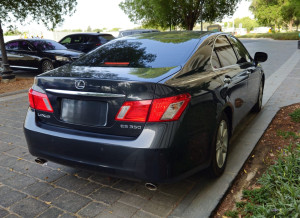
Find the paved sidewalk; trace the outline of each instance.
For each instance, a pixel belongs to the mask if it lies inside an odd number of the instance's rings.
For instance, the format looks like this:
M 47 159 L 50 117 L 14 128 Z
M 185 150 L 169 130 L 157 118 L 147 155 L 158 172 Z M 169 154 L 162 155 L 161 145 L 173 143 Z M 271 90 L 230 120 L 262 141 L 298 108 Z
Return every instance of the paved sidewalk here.
M 280 107 L 294 103 L 300 102 L 300 51 L 296 51 L 286 64 L 267 79 L 264 100 L 265 105 L 261 113 L 256 116 L 251 114 L 242 126 L 248 131 L 241 131 L 233 142 L 229 156 L 228 166 L 224 175 L 216 180 L 208 179 L 206 175 L 200 173 L 181 182 L 167 185 L 160 185 L 156 192 L 146 190 L 143 183 L 105 177 L 98 174 L 71 168 L 50 162 L 46 165 L 39 165 L 34 162 L 34 158 L 28 152 L 22 128 L 28 105 L 27 100 L 27 94 L 22 94 L 0 98 L 0 217 L 115 217 L 208 217 L 224 194 L 257 142 Z
M 98 174 L 71 168 L 56 164 L 51 162 L 46 165 L 39 165 L 34 162 L 34 157 L 29 154 L 23 133 L 22 127 L 24 118 L 28 107 L 27 98 L 27 93 L 16 96 L 5 97 L 0 100 L 0 209 L 0 217 L 56 217 L 60 215 L 63 217 L 72 217 L 76 216 L 89 217 L 166 217 L 176 206 L 189 191 L 196 185 L 196 181 L 190 178 L 176 184 L 159 186 L 159 191 L 154 192 L 146 189 L 142 183 L 105 177 Z

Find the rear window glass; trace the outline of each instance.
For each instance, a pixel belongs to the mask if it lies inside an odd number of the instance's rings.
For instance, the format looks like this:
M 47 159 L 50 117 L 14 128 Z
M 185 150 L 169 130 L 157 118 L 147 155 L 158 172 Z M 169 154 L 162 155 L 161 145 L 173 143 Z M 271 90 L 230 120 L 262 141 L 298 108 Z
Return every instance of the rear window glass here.
M 99 38 L 101 42 L 102 44 L 103 42 L 103 44 L 108 42 L 109 41 L 114 39 L 115 37 L 111 35 L 101 35 L 103 36 L 99 36 Z
M 200 39 L 190 39 L 185 41 L 181 39 L 176 40 L 172 39 L 164 39 L 160 41 L 157 39 L 127 39 L 123 40 L 114 40 L 104 45 L 74 62 L 73 65 L 78 66 L 105 67 L 118 67 L 149 68 L 172 67 L 181 65 L 187 60 L 198 43 Z
M 31 41 L 34 46 L 38 49 L 42 51 L 49 50 L 62 50 L 67 49 L 66 47 L 54 41 L 50 40 L 38 40 L 36 41 Z
M 6 50 L 18 50 L 19 48 L 19 41 L 15 41 L 13 42 L 7 43 L 5 46 Z

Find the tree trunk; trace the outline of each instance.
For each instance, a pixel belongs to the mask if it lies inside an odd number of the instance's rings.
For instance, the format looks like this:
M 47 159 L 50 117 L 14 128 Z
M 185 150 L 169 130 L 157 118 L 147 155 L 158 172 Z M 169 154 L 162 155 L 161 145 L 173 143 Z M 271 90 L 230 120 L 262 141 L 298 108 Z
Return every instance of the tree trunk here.
M 3 32 L 1 24 L 1 20 L 0 23 L 0 44 L 2 60 L 2 65 L 3 69 L 2 74 L 2 80 L 10 80 L 15 78 L 15 75 L 11 73 L 13 72 L 10 67 L 8 63 L 6 50 L 5 47 L 4 41 Z
M 289 31 L 292 31 L 293 21 L 292 19 L 289 23 Z

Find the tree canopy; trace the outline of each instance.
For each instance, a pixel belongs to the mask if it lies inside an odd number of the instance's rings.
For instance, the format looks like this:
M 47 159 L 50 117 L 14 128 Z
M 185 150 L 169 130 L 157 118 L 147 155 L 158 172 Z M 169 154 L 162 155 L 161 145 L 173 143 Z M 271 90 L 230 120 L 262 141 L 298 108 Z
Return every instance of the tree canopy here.
M 131 21 L 136 22 L 141 22 L 143 26 L 150 27 L 160 27 L 164 29 L 171 27 L 179 26 L 187 30 L 192 30 L 197 22 L 207 21 L 206 22 L 220 21 L 225 15 L 230 16 L 234 13 L 237 3 L 241 0 L 126 0 L 120 3 L 120 8 L 127 14 Z
M 278 26 L 285 25 L 289 25 L 291 31 L 291 28 L 294 23 L 295 24 L 299 23 L 300 15 L 300 1 L 298 0 L 253 0 L 252 5 L 251 3 L 250 9 L 257 19 L 260 24 L 270 26 L 274 25 L 278 27 Z
M 63 22 L 64 18 L 62 17 L 65 15 L 71 15 L 75 10 L 77 4 L 76 0 L 29 0 L 25 1 L 15 0 L 0 0 L 0 19 L 1 23 L 12 22 L 16 20 L 20 22 L 28 21 L 29 22 L 33 20 L 45 25 L 49 29 L 54 29 L 58 24 Z
M 254 28 L 259 26 L 259 24 L 255 21 L 257 20 L 252 19 L 249 17 L 245 17 L 241 18 L 238 18 L 234 19 L 234 25 L 237 29 L 241 23 L 242 25 L 242 27 L 247 29 L 247 32 L 249 32 L 254 29 Z

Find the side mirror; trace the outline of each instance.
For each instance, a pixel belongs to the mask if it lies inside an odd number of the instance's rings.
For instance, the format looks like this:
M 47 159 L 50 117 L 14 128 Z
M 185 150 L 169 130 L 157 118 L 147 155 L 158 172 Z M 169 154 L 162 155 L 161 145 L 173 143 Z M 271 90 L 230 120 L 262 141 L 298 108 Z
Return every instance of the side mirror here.
M 268 55 L 266 53 L 262 52 L 256 52 L 254 56 L 255 65 L 256 64 L 258 64 L 260 62 L 264 62 L 268 59 Z

